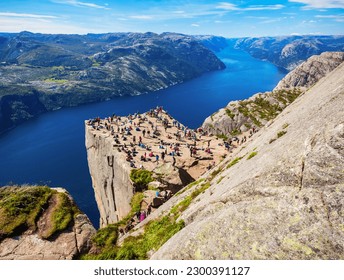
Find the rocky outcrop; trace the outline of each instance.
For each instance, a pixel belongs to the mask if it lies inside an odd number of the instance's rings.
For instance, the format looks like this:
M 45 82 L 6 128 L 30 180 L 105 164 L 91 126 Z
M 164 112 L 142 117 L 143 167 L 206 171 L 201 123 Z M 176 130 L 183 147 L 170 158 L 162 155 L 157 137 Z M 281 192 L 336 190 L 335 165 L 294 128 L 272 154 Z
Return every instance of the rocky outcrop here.
M 344 36 L 318 36 L 307 35 L 303 36 L 290 36 L 272 37 L 250 38 L 244 38 L 237 40 L 235 46 L 250 53 L 253 56 L 259 59 L 267 60 L 278 66 L 288 70 L 292 70 L 313 55 L 318 55 L 327 51 L 333 52 L 338 51 L 344 51 Z
M 137 95 L 162 89 L 191 79 L 199 76 L 206 72 L 224 69 L 225 65 L 208 49 L 197 40 L 190 36 L 171 33 L 156 34 L 152 33 L 122 33 L 78 35 L 55 35 L 35 34 L 28 32 L 24 32 L 17 34 L 0 34 L 0 82 L 1 86 L 0 97 L 0 132 L 10 128 L 25 120 L 45 111 L 55 110 L 64 107 L 105 100 L 116 96 L 129 95 Z M 33 95 L 38 98 L 35 103 L 29 103 L 25 100 Z M 15 99 L 15 103 L 7 101 Z
M 275 117 L 301 94 L 300 89 L 286 90 L 277 90 L 272 92 L 258 93 L 245 100 L 239 101 L 231 101 L 226 107 L 221 109 L 217 112 L 207 118 L 201 126 L 208 132 L 223 138 L 229 138 L 234 137 L 244 132 L 246 132 L 252 129 L 256 130 L 275 118 Z
M 339 65 L 344 61 L 344 52 L 325 52 L 320 55 L 316 55 L 309 58 L 308 60 L 297 67 L 292 71 L 285 76 L 277 85 L 274 90 L 279 90 L 298 87 L 299 88 L 308 88 L 313 85 L 323 77 L 335 69 Z
M 344 114 L 342 109 L 344 102 L 344 63 L 317 83 L 268 124 L 252 137 L 241 150 L 237 150 L 223 162 L 221 168 L 214 178 L 207 177 L 211 185 L 180 214 L 180 219 L 184 220 L 186 226 L 172 237 L 153 255 L 151 259 L 344 259 L 344 250 L 343 246 L 344 234 L 343 228 L 344 220 L 344 176 L 343 172 L 344 160 Z M 186 192 L 170 200 L 161 211 L 168 213 L 173 205 L 180 205 L 187 195 L 199 186 L 196 185 Z M 155 212 L 156 217 L 163 213 Z
M 87 253 L 91 247 L 91 239 L 95 235 L 96 231 L 87 216 L 75 208 L 76 207 L 72 199 L 65 189 L 56 189 L 46 190 L 49 194 L 47 202 L 41 200 L 44 194 L 33 196 L 29 195 L 30 190 L 36 190 L 41 187 L 5 187 L 0 189 L 0 215 L 2 219 L 0 229 L 0 259 L 5 260 L 68 260 L 76 258 L 83 254 Z M 64 194 L 67 199 L 67 204 L 63 205 L 63 212 L 58 212 L 60 206 L 57 193 Z M 57 223 L 64 222 L 67 216 L 72 219 L 67 224 L 63 225 Z M 48 237 L 46 233 L 55 228 L 55 233 Z M 40 203 L 42 204 L 38 208 L 39 212 L 35 212 L 35 207 Z M 34 196 L 37 201 L 26 201 Z M 73 207 L 73 213 L 69 211 L 69 207 Z M 32 215 L 37 215 L 32 222 Z M 56 231 L 55 226 L 61 228 Z M 12 233 L 8 228 L 13 228 Z M 11 200 L 9 205 L 7 200 Z M 8 208 L 12 206 L 16 209 Z M 12 197 L 9 193 L 14 194 Z M 16 215 L 13 217 L 8 215 Z M 64 215 L 57 217 L 56 215 Z M 21 213 L 22 209 L 25 212 Z M 15 210 L 15 213 L 10 212 Z
M 97 135 L 96 131 L 91 127 L 86 124 L 86 146 L 88 163 L 96 200 L 100 214 L 100 227 L 115 223 L 125 217 L 129 212 L 131 208 L 130 203 L 134 193 L 133 185 L 130 179 L 130 167 L 127 163 L 125 154 L 118 151 L 114 146 L 113 136 Z
M 119 117 L 114 116 L 103 119 L 90 120 L 85 123 L 87 158 L 93 186 L 100 215 L 100 227 L 104 227 L 122 220 L 126 220 L 131 212 L 134 203 L 132 199 L 135 194 L 142 194 L 143 199 L 139 200 L 138 210 L 145 210 L 152 200 L 148 191 L 153 192 L 153 199 L 156 195 L 156 191 L 165 191 L 174 194 L 197 178 L 206 171 L 208 167 L 221 161 L 226 150 L 219 140 L 214 137 L 204 135 L 200 130 L 196 132 L 187 128 L 174 119 L 161 108 L 157 108 L 146 113 Z M 163 200 L 168 199 L 163 196 Z

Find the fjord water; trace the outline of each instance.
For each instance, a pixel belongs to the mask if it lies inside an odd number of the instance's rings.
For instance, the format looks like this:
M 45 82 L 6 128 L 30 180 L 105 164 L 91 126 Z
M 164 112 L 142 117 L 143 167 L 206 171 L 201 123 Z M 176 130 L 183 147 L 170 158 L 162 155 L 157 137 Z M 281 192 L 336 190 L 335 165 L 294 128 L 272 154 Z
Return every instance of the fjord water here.
M 64 187 L 69 191 L 79 206 L 88 216 L 97 228 L 99 221 L 99 213 L 96 205 L 87 163 L 86 148 L 85 150 L 84 120 L 98 116 L 105 117 L 112 114 L 121 115 L 138 112 L 144 112 L 156 106 L 163 106 L 171 115 L 184 124 L 192 128 L 200 126 L 205 118 L 226 105 L 229 101 L 247 98 L 255 93 L 271 90 L 286 73 L 280 70 L 269 62 L 256 60 L 245 52 L 229 47 L 216 54 L 227 65 L 225 70 L 212 72 L 188 82 L 155 92 L 138 96 L 126 96 L 116 98 L 110 101 L 63 109 L 42 115 L 23 124 L 0 137 L 0 186 L 11 184 L 46 184 L 52 187 Z

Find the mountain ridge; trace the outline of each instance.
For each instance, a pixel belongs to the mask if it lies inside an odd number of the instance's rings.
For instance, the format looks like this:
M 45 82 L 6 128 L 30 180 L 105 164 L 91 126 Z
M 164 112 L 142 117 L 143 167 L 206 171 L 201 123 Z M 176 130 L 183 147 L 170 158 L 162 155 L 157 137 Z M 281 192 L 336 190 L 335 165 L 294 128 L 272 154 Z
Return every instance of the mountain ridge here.
M 116 96 L 129 95 L 136 95 L 154 91 L 192 79 L 201 75 L 206 72 L 224 69 L 225 65 L 212 52 L 191 36 L 172 33 L 163 33 L 159 35 L 154 33 L 121 33 L 74 35 L 48 35 L 23 32 L 18 34 L 0 34 L 0 127 L 0 131 L 10 128 L 25 120 L 43 112 L 90 102 L 103 101 Z M 30 106 L 39 103 L 38 107 Z

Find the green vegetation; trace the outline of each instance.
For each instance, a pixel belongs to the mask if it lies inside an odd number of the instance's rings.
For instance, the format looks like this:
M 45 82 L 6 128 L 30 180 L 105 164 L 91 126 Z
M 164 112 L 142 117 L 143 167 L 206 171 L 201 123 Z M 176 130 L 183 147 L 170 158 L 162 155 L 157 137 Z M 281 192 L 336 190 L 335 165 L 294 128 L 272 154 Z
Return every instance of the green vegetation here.
M 203 183 L 199 189 L 197 189 L 187 196 L 180 202 L 171 209 L 171 214 L 178 216 L 186 209 L 188 208 L 194 198 L 195 198 L 200 194 L 210 187 L 210 182 L 206 182 L 208 183 Z
M 235 115 L 232 111 L 227 108 L 226 110 L 225 110 L 227 115 L 233 120 L 235 116 Z
M 236 158 L 229 163 L 226 167 L 227 169 L 233 166 L 239 162 L 242 158 L 243 157 L 238 157 Z
M 280 103 L 283 104 L 282 107 L 277 103 L 271 102 L 262 96 L 258 96 L 252 100 L 244 100 L 238 102 L 238 111 L 246 117 L 250 119 L 257 127 L 261 127 L 262 123 L 259 119 L 267 121 L 274 119 L 283 109 L 285 107 L 294 101 L 301 93 L 301 91 L 297 89 L 291 90 L 285 90 L 275 91 L 269 94 L 270 98 L 276 100 Z M 249 128 L 248 123 L 243 124 Z
M 35 231 L 37 228 L 37 222 L 45 210 L 51 207 L 46 218 L 47 220 L 42 237 L 47 239 L 56 233 L 64 230 L 69 226 L 72 221 L 74 216 L 80 213 L 80 211 L 70 200 L 66 194 L 58 192 L 47 187 L 39 186 L 30 187 L 10 187 L 0 188 L 0 240 L 8 236 L 19 235 L 28 229 Z
M 132 181 L 136 189 L 142 190 L 147 188 L 147 186 L 150 182 L 154 181 L 153 176 L 152 178 L 153 173 L 151 171 L 139 169 L 132 169 L 130 174 L 130 178 Z
M 213 171 L 208 178 L 208 181 L 212 181 L 222 170 L 223 169 L 219 167 L 219 168 Z
M 244 123 L 245 127 L 249 129 L 253 126 L 252 125 L 248 123 Z
M 277 134 L 277 138 L 279 138 L 286 134 L 288 132 L 284 130 L 281 131 L 280 130 Z
M 56 198 L 56 204 L 53 210 L 52 209 L 51 219 L 51 223 L 49 228 L 50 229 L 41 236 L 44 238 L 48 238 L 52 236 L 54 234 L 62 231 L 68 227 L 72 221 L 74 216 L 79 213 L 80 213 L 79 209 L 71 203 L 70 199 L 68 197 L 65 193 L 57 193 L 52 195 Z
M 92 240 L 97 247 L 100 248 L 108 248 L 112 246 L 115 246 L 117 241 L 118 235 L 118 225 L 116 224 L 111 224 L 104 228 L 102 228 L 98 230 L 96 235 L 94 236 Z
M 6 237 L 22 233 L 29 228 L 35 230 L 36 228 L 36 223 L 42 210 L 47 205 L 53 191 L 47 187 L 7 187 L 5 188 L 0 188 L 0 240 Z
M 218 184 L 223 180 L 224 176 L 221 176 L 217 181 L 216 183 Z
M 250 159 L 257 155 L 258 152 L 252 152 L 247 158 L 248 161 Z
M 144 197 L 144 194 L 141 192 L 136 192 L 133 196 L 130 203 L 131 207 L 131 211 L 127 214 L 128 215 L 119 222 L 118 221 L 118 225 L 124 225 L 133 217 L 135 213 L 141 210 L 141 204 Z
M 185 187 L 175 194 L 175 196 L 177 196 L 183 193 L 191 188 L 196 185 L 197 185 L 205 180 L 204 178 L 200 178 L 200 179 L 189 184 Z
M 131 236 L 125 239 L 120 247 L 115 245 L 117 238 L 117 232 L 116 225 L 111 225 L 103 229 L 99 230 L 94 240 L 101 248 L 100 254 L 92 255 L 91 254 L 83 256 L 83 259 L 95 259 L 104 260 L 108 259 L 125 260 L 129 259 L 134 260 L 142 260 L 148 258 L 147 253 L 152 250 L 158 250 L 164 243 L 185 226 L 184 221 L 175 222 L 177 217 L 165 216 L 161 218 L 150 222 L 145 226 L 144 233 L 135 237 Z
M 241 133 L 240 129 L 235 129 L 233 130 L 229 133 L 233 136 L 239 135 Z

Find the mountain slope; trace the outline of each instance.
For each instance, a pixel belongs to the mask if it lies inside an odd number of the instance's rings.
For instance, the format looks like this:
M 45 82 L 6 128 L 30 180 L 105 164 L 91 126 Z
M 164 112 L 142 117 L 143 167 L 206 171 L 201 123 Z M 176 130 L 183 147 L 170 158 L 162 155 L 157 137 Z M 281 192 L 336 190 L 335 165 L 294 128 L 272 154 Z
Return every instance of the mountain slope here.
M 304 36 L 289 36 L 273 37 L 251 38 L 244 38 L 237 40 L 236 47 L 244 50 L 248 52 L 253 56 L 259 59 L 265 59 L 280 67 L 291 70 L 313 55 L 317 55 L 327 51 L 344 51 L 344 36 L 315 36 L 308 35 Z
M 158 90 L 199 76 L 206 72 L 224 69 L 225 65 L 208 49 L 192 37 L 180 34 L 168 33 L 159 34 L 149 33 L 125 33 L 74 35 L 48 35 L 23 32 L 18 34 L 0 34 L 0 132 L 45 111 L 53 110 L 67 106 L 74 106 L 84 103 L 105 100 L 114 96 L 135 95 Z
M 274 90 L 279 90 L 289 88 L 293 88 L 297 87 L 304 88 L 309 88 L 327 74 L 334 70 L 334 69 L 344 61 L 344 52 L 325 52 L 320 55 L 313 56 L 285 76 L 277 85 Z
M 204 193 L 199 195 L 179 217 L 185 221 L 186 226 L 169 240 L 153 255 L 152 259 L 343 259 L 344 219 L 343 211 L 344 199 L 344 136 L 344 65 L 343 63 L 296 100 L 269 125 L 262 129 L 250 139 L 242 149 L 238 150 L 219 167 L 212 177 L 208 175 L 211 185 Z M 177 204 L 185 198 L 182 194 L 169 203 Z M 190 192 L 194 191 L 196 187 L 191 188 Z

